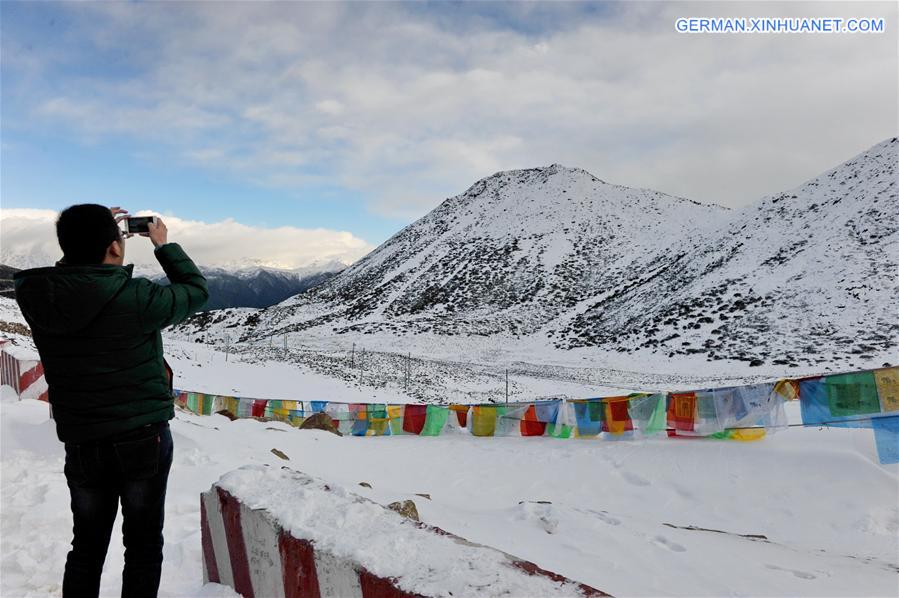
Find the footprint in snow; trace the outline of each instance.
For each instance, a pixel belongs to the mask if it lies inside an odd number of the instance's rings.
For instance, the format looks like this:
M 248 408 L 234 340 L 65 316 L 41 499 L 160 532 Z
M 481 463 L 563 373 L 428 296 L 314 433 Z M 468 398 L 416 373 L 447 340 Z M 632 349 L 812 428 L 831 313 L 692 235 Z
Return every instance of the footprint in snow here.
M 628 471 L 623 471 L 621 474 L 624 480 L 633 485 L 643 487 L 651 485 L 652 482 L 632 472 Z
M 695 496 L 689 489 L 675 483 L 670 484 L 671 487 L 677 495 L 686 500 L 696 501 Z
M 653 542 L 657 545 L 661 547 L 665 548 L 674 552 L 686 552 L 687 548 L 675 542 L 674 542 L 663 536 L 654 536 Z
M 791 573 L 795 576 L 802 579 L 811 580 L 816 579 L 816 576 L 810 573 L 805 572 L 801 571 L 783 568 L 775 565 L 769 564 L 765 564 L 766 568 L 773 570 L 783 571 Z
M 617 526 L 621 524 L 621 520 L 615 517 L 610 515 L 604 511 L 589 510 L 588 512 L 596 517 L 604 523 L 610 525 Z

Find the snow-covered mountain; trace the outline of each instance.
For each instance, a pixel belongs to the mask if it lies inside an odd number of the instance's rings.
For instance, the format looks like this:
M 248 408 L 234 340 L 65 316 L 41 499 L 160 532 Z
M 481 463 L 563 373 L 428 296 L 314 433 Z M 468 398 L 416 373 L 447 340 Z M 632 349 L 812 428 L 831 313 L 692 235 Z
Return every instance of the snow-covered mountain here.
M 756 365 L 861 364 L 896 352 L 899 246 L 896 171 L 899 142 L 892 138 L 790 191 L 764 199 L 744 209 L 732 211 L 658 193 L 605 183 L 583 170 L 559 166 L 501 172 L 480 181 L 392 237 L 380 247 L 327 282 L 271 308 L 251 313 L 220 314 L 215 320 L 251 339 L 297 330 L 326 334 L 386 334 L 397 336 L 469 337 L 503 335 L 529 342 L 543 342 L 556 350 L 595 348 L 604 352 L 655 353 L 664 357 L 695 354 L 711 359 L 736 359 Z M 178 331 L 188 336 L 208 327 L 209 318 L 189 323 Z
M 281 270 L 270 268 L 242 268 L 233 272 L 223 268 L 201 268 L 209 287 L 209 300 L 205 309 L 209 310 L 236 307 L 262 308 L 271 306 L 310 289 L 330 279 L 347 266 L 337 261 L 294 270 Z M 167 277 L 161 276 L 154 279 L 164 284 L 168 283 Z
M 308 297 L 299 296 L 272 310 L 272 322 L 289 319 L 292 326 L 334 324 L 337 331 L 373 332 L 391 330 L 445 334 L 489 334 L 508 330 L 523 335 L 537 332 L 601 289 L 619 284 L 622 276 L 644 275 L 671 235 L 688 239 L 700 238 L 725 216 L 727 210 L 657 193 L 607 184 L 584 171 L 556 165 L 545 168 L 503 172 L 477 182 L 463 194 L 450 199 L 422 219 L 409 226 Z M 302 319 L 307 307 L 328 309 L 312 321 Z
M 792 190 L 769 197 L 731 215 L 718 230 L 694 250 L 677 249 L 676 254 L 656 258 L 666 268 L 649 283 L 626 288 L 590 304 L 583 312 L 576 313 L 559 329 L 563 345 L 572 346 L 613 343 L 618 350 L 646 346 L 661 346 L 672 352 L 693 352 L 785 364 L 795 362 L 824 363 L 834 354 L 857 356 L 861 360 L 892 352 L 894 358 L 899 344 L 899 200 L 896 168 L 899 145 L 895 137 L 880 144 Z

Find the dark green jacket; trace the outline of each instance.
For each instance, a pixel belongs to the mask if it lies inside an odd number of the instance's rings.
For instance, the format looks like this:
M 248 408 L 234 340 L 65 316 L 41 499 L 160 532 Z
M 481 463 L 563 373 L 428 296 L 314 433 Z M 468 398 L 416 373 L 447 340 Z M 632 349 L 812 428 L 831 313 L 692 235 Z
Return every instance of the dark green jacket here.
M 143 278 L 132 278 L 132 265 L 123 267 L 111 265 L 77 266 L 59 263 L 55 266 L 21 271 L 15 274 L 16 299 L 29 326 L 43 365 L 58 436 L 64 442 L 81 442 L 117 434 L 151 423 L 167 421 L 174 416 L 173 399 L 164 359 L 160 329 L 181 322 L 189 315 L 203 308 L 208 297 L 206 280 L 178 244 L 168 243 L 156 249 L 155 254 L 172 285 L 164 286 Z

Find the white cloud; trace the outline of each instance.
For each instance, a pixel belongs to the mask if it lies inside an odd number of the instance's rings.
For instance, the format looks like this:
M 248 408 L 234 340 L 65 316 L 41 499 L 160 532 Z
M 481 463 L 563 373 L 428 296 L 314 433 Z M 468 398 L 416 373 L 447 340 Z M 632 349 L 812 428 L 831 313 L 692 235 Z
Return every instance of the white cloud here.
M 341 114 L 344 110 L 343 105 L 338 101 L 331 99 L 327 99 L 321 101 L 316 104 L 316 108 L 322 113 L 336 116 Z
M 191 163 L 264 185 L 296 189 L 321 179 L 365 193 L 372 210 L 409 219 L 496 170 L 560 163 L 585 168 L 604 180 L 736 206 L 795 185 L 897 132 L 897 6 L 891 3 L 815 4 L 815 16 L 886 17 L 887 33 L 866 35 L 684 35 L 673 30 L 676 16 L 810 16 L 802 3 L 629 3 L 600 18 L 577 20 L 578 3 L 508 6 L 511 19 L 523 22 L 556 13 L 570 23 L 533 34 L 500 25 L 498 20 L 475 20 L 457 28 L 411 5 L 385 3 L 236 3 L 128 4 L 90 3 L 65 6 L 97 47 L 111 51 L 128 47 L 141 75 L 117 80 L 82 76 L 68 85 L 29 83 L 36 117 L 67 125 L 84 136 L 121 135 L 170 143 Z
M 348 265 L 374 248 L 365 241 L 347 232 L 322 229 L 303 229 L 292 227 L 263 228 L 245 225 L 230 219 L 212 223 L 193 220 L 186 220 L 171 214 L 160 215 L 168 228 L 170 241 L 179 243 L 198 265 L 236 267 L 255 265 L 287 269 L 292 269 L 338 261 Z M 56 239 L 54 226 L 58 213 L 52 210 L 22 209 L 1 209 L 0 214 L 0 263 L 18 267 L 32 267 L 52 264 L 62 256 Z M 149 240 L 137 237 L 126 240 L 126 263 L 136 263 L 139 269 L 158 269 Z M 150 215 L 152 212 L 140 212 L 134 215 Z

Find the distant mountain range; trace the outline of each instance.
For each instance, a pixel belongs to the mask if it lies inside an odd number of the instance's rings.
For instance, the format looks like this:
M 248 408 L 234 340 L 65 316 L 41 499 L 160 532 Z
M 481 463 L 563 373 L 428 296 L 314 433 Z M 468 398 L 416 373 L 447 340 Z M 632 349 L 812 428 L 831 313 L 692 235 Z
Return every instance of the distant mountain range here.
M 330 279 L 346 266 L 336 262 L 316 267 L 293 271 L 264 268 L 242 269 L 234 272 L 219 268 L 201 268 L 209 287 L 209 300 L 205 309 L 210 310 L 234 307 L 265 308 L 302 293 Z M 164 276 L 155 278 L 159 283 L 168 284 L 168 280 Z
M 216 338 L 226 328 L 248 340 L 294 331 L 323 335 L 386 335 L 392 337 L 468 338 L 501 336 L 517 343 L 544 344 L 555 351 L 590 349 L 624 354 L 695 355 L 710 360 L 740 360 L 752 364 L 817 366 L 873 363 L 895 355 L 899 333 L 899 205 L 896 168 L 899 144 L 893 137 L 792 190 L 769 197 L 737 211 L 654 192 L 609 184 L 583 170 L 559 165 L 495 173 L 446 201 L 338 275 L 280 304 L 254 312 L 229 312 L 188 322 L 176 331 L 189 337 Z
M 268 268 L 243 268 L 232 271 L 220 268 L 201 268 L 208 281 L 210 296 L 206 310 L 237 307 L 264 308 L 306 291 L 313 287 L 330 279 L 346 266 L 338 262 L 328 263 L 296 270 L 280 270 Z M 0 264 L 0 296 L 14 298 L 13 274 L 20 269 Z M 150 278 L 167 285 L 168 281 L 163 275 Z

